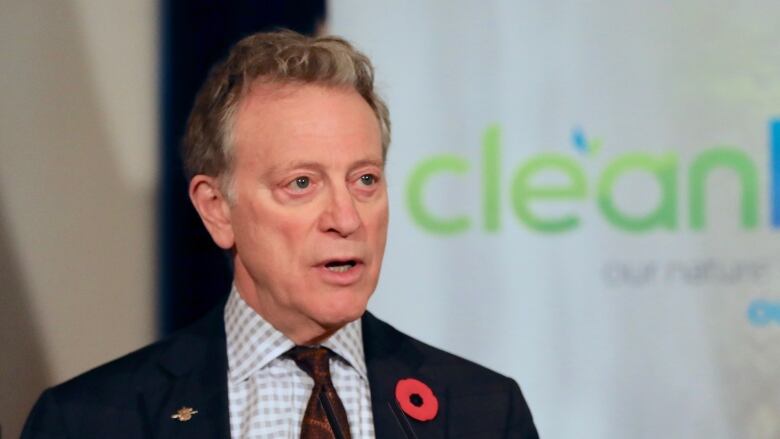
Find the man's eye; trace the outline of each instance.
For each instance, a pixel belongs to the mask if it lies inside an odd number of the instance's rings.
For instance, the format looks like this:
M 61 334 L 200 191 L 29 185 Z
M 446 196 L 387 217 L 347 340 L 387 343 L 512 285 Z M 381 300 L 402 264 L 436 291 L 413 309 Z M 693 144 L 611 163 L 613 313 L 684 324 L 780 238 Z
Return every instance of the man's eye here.
M 311 183 L 309 177 L 297 177 L 292 183 L 291 181 L 290 187 L 293 189 L 305 189 L 309 187 Z
M 373 185 L 376 181 L 376 177 L 375 176 L 370 174 L 365 174 L 367 175 L 362 175 L 360 178 L 361 183 L 367 186 Z

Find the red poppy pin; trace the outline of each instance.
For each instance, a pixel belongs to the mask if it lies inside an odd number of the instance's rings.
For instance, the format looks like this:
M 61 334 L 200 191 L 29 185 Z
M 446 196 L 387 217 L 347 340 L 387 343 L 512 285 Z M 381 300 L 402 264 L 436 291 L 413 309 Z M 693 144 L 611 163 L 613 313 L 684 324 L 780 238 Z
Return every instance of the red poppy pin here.
M 414 378 L 400 379 L 396 384 L 395 393 L 396 399 L 404 413 L 413 418 L 419 421 L 430 421 L 436 417 L 438 410 L 438 400 L 430 388 L 424 383 Z

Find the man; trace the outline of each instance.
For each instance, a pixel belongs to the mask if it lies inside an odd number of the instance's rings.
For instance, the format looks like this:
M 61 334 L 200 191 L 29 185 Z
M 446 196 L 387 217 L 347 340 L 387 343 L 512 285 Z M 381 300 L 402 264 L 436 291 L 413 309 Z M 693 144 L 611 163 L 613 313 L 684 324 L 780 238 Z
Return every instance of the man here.
M 391 135 L 387 107 L 373 90 L 373 71 L 368 59 L 340 38 L 309 38 L 288 31 L 248 36 L 212 72 L 196 99 L 184 140 L 184 162 L 191 179 L 189 189 L 192 202 L 217 245 L 231 253 L 234 264 L 234 285 L 226 304 L 175 335 L 44 392 L 28 420 L 22 437 L 125 438 L 157 437 L 308 438 L 538 438 L 528 407 L 515 381 L 410 338 L 364 311 L 378 280 L 387 234 L 388 206 L 384 162 Z

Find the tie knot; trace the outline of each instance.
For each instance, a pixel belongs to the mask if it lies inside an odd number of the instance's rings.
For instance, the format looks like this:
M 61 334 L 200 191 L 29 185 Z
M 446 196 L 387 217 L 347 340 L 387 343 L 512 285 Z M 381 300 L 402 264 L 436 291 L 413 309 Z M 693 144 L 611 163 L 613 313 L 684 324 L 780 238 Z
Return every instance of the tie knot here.
M 299 368 L 306 372 L 314 381 L 316 385 L 324 384 L 330 382 L 329 360 L 331 353 L 329 350 L 323 347 L 313 347 L 297 346 L 288 351 L 287 355 L 295 361 Z

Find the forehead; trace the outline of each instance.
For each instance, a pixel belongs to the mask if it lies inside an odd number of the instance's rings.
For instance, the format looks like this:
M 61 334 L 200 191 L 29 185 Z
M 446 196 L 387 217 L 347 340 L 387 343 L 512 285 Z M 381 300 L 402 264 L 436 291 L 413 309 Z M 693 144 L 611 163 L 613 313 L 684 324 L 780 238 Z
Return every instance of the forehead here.
M 381 137 L 379 123 L 372 109 L 357 91 L 348 87 L 339 87 L 316 84 L 285 84 L 256 82 L 250 88 L 238 106 L 234 122 L 233 138 L 236 159 L 290 160 L 311 159 L 337 154 L 347 154 L 358 159 L 372 159 L 381 160 Z

